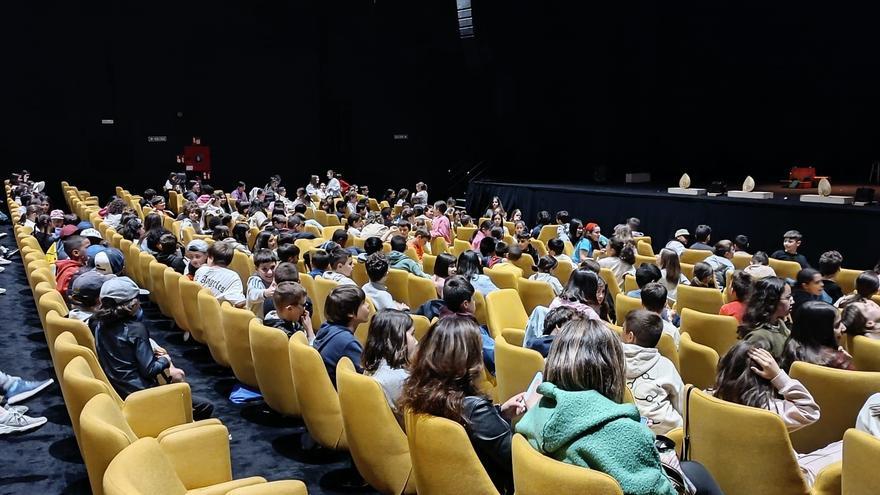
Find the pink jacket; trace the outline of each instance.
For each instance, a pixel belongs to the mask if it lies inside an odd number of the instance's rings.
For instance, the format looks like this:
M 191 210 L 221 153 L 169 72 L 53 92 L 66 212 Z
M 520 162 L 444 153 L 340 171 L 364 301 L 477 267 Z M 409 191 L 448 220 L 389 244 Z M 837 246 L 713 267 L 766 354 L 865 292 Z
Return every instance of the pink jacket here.
M 452 238 L 450 222 L 447 216 L 441 216 L 434 219 L 432 226 L 431 235 L 432 238 L 443 237 L 448 244 L 452 244 Z
M 814 423 L 820 418 L 820 409 L 807 389 L 798 381 L 789 377 L 785 371 L 781 371 L 771 382 L 782 397 L 781 399 L 772 399 L 769 403 L 767 409 L 779 415 L 790 433 Z

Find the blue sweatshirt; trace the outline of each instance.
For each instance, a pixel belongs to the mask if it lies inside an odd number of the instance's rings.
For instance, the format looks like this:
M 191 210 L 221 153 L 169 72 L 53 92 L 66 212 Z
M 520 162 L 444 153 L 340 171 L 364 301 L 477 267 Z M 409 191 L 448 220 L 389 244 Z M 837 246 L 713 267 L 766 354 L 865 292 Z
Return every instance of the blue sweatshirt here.
M 361 345 L 348 327 L 339 324 L 324 322 L 319 329 L 312 345 L 320 353 L 332 382 L 336 387 L 336 367 L 339 360 L 343 357 L 349 357 L 353 363 L 358 373 L 362 373 L 361 358 L 363 350 Z

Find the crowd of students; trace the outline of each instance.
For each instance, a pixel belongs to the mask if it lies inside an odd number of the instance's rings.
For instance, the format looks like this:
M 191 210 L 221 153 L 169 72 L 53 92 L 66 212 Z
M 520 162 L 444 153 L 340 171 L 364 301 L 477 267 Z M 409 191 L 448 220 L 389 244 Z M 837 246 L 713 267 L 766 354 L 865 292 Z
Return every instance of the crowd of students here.
M 880 307 L 871 299 L 880 285 L 874 270 L 858 275 L 855 293 L 845 295 L 834 280 L 844 260 L 836 250 L 823 253 L 815 271 L 798 251 L 802 239 L 798 231 L 785 232 L 780 251 L 750 254 L 747 236 L 712 243 L 710 226 L 677 230 L 653 263 L 635 267 L 640 221 L 634 217 L 615 227 L 609 239 L 596 222 L 585 223 L 562 210 L 556 214 L 556 236 L 547 243 L 548 254 L 540 257 L 532 242 L 551 221 L 549 212 L 540 212 L 531 230 L 517 209 L 509 214 L 495 197 L 478 226 L 452 200 L 429 203 L 426 184 L 416 184 L 416 192 L 387 190 L 383 199 L 389 206 L 369 212 L 368 189 L 342 183 L 331 169 L 324 185 L 316 175 L 289 200 L 278 176 L 261 189 L 238 183 L 231 196 L 196 181 L 187 192 L 179 219 L 214 242 L 198 238 L 179 246 L 180 233 L 162 228 L 165 199 L 150 189 L 142 199 L 155 209 L 141 221 L 130 208 L 112 199 L 101 213 L 124 236 L 156 255 L 156 259 L 210 290 L 218 300 L 249 309 L 266 324 L 291 334 L 302 331 L 320 354 L 334 385 L 338 360 L 345 356 L 380 383 L 392 408 L 447 417 L 464 425 L 486 470 L 502 492 L 512 491 L 511 436 L 516 430 L 545 455 L 611 474 L 627 494 L 676 493 L 664 472 L 654 438 L 682 426 L 683 382 L 674 365 L 656 349 L 664 334 L 679 346 L 679 316 L 670 308 L 680 284 L 723 290 L 729 283 L 735 298 L 719 312 L 737 319 L 740 341 L 721 358 L 713 393 L 724 400 L 777 412 L 791 431 L 816 422 L 820 413 L 808 390 L 786 374 L 794 360 L 853 370 L 852 359 L 838 342 L 843 334 L 880 338 Z M 140 322 L 137 286 L 124 276 L 119 254 L 90 226 L 61 213 L 63 226 L 54 231 L 33 222 L 34 234 L 55 255 L 57 285 L 79 316 L 95 331 L 99 361 L 120 394 L 156 385 L 156 375 L 167 374 L 170 382 L 186 379 L 166 352 L 149 339 L 149 331 Z M 543 381 L 534 397 L 519 394 L 497 407 L 479 387 L 485 373 L 494 374 L 494 339 L 475 317 L 477 291 L 484 296 L 499 289 L 482 269 L 509 269 L 517 273 L 524 258 L 535 272 L 530 278 L 550 285 L 553 301 L 530 314 L 524 344 L 546 358 Z M 386 284 L 390 268 L 432 280 L 438 297 L 415 309 L 394 299 Z M 302 254 L 294 241 L 316 237 L 303 228 L 316 222 L 305 214 L 311 207 L 339 217 L 344 224 L 317 248 Z M 307 274 L 339 284 L 326 298 L 320 328 L 312 328 L 310 300 L 296 265 L 302 260 Z M 620 336 L 611 329 L 617 313 L 607 283 L 623 287 L 626 274 L 634 275 L 638 288 L 626 294 L 640 299 L 644 308 L 627 313 Z M 457 256 L 437 252 L 432 273 L 425 273 L 420 261 L 436 237 L 451 245 L 457 228 L 475 226 L 470 248 Z M 710 474 L 698 464 L 684 461 L 680 467 L 698 493 L 721 493 Z M 811 483 L 821 467 L 840 459 L 840 445 L 832 445 L 802 464 L 805 477 Z M 776 278 L 768 258 L 799 262 L 802 267 L 795 280 Z M 255 270 L 245 284 L 230 267 L 236 250 L 250 255 Z M 684 277 L 680 257 L 686 248 L 712 252 L 693 267 L 693 279 Z M 438 319 L 425 337 L 416 343 L 410 313 Z M 880 393 L 871 398 L 854 426 L 876 431 L 870 405 L 880 403 Z M 360 287 L 351 276 L 356 263 L 363 263 L 369 282 Z M 356 328 L 370 319 L 365 346 L 353 336 Z M 211 404 L 193 399 L 198 417 L 210 416 Z M 561 263 L 572 263 L 570 278 L 560 281 L 555 274 Z M 749 267 L 736 271 L 732 258 L 751 255 Z M 260 230 L 251 250 L 246 234 L 252 226 Z M 624 404 L 626 388 L 636 405 Z M 606 281 L 602 269 L 609 269 L 614 278 Z M 368 298 L 377 312 L 371 319 Z M 503 224 L 513 221 L 513 233 Z

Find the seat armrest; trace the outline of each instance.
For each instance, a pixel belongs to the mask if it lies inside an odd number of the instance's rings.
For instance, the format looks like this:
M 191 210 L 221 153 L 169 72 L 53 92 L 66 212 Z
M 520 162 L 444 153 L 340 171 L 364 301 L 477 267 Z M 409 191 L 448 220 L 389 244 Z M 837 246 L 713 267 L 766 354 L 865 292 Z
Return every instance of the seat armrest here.
M 159 386 L 135 392 L 129 395 L 124 402 L 123 412 L 130 426 L 138 437 L 157 437 L 163 431 L 172 427 L 192 422 L 192 406 L 191 393 L 188 383 L 178 383 Z
M 208 419 L 209 423 L 196 426 L 185 425 L 163 433 L 158 440 L 163 451 L 171 463 L 184 486 L 189 490 L 201 488 L 232 481 L 232 473 L 229 443 L 229 434 L 227 428 L 218 421 L 215 423 Z
M 842 492 L 841 478 L 842 480 L 842 462 L 839 461 L 827 466 L 819 472 L 811 490 L 811 495 L 840 495 Z
M 197 489 L 188 490 L 186 495 L 227 495 L 245 487 L 255 486 L 259 486 L 266 483 L 265 478 L 259 477 L 250 477 L 248 478 L 238 479 L 215 485 Z

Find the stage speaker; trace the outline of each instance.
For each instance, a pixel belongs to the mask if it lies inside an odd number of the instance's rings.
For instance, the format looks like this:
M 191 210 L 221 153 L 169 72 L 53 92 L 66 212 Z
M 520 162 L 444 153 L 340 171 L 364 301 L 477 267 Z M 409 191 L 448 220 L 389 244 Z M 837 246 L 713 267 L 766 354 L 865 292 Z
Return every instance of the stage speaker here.
M 854 202 L 861 203 L 870 204 L 874 202 L 874 198 L 875 190 L 872 188 L 862 187 L 858 187 L 855 194 Z

